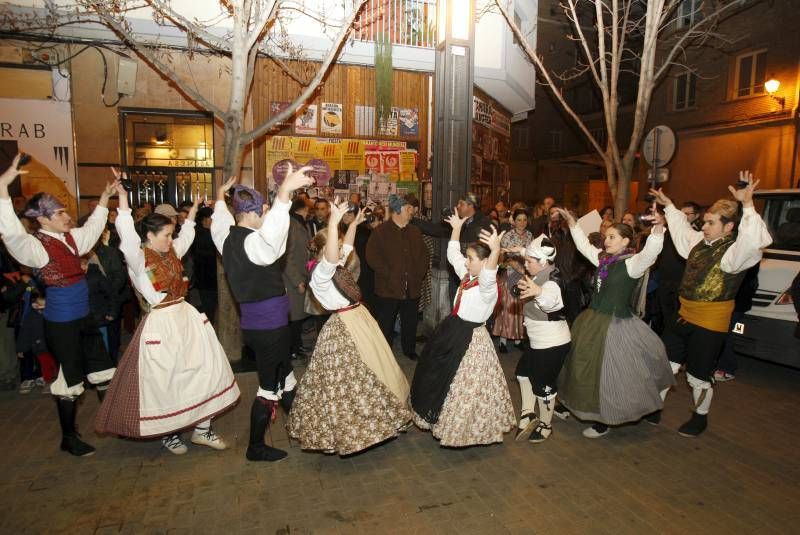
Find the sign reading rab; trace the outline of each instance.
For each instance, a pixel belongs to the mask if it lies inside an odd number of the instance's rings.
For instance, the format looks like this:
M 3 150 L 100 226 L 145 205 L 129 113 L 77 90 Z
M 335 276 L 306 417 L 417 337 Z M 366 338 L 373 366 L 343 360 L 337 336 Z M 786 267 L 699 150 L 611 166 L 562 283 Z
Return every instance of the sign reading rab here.
M 37 100 L 0 98 L 0 141 L 11 159 L 18 152 L 25 152 L 32 157 L 31 163 L 26 166 L 28 173 L 21 178 L 22 195 L 29 198 L 38 192 L 48 192 L 60 200 L 75 217 L 77 210 L 75 152 L 73 144 L 73 132 L 70 103 L 47 100 Z

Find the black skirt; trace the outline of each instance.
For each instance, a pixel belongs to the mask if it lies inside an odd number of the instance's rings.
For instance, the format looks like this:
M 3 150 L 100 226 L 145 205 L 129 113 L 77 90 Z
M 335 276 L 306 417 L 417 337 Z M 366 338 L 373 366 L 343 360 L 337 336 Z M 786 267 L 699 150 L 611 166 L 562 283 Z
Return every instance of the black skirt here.
M 451 314 L 439 324 L 427 342 L 419 358 L 412 382 L 410 393 L 411 405 L 416 414 L 432 425 L 438 422 L 440 412 L 462 359 L 468 348 L 475 328 L 480 327 L 481 323 L 469 322 Z

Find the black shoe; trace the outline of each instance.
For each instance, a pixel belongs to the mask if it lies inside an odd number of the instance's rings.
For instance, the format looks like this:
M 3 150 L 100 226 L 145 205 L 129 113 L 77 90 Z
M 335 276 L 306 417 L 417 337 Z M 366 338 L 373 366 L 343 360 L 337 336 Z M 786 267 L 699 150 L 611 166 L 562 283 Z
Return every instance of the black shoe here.
M 517 341 L 514 345 L 516 349 L 523 350 L 525 349 L 525 345 L 524 340 L 519 340 L 521 341 Z
M 516 441 L 522 440 L 525 436 L 529 435 L 534 427 L 538 421 L 538 416 L 533 412 L 522 415 L 520 418 L 520 422 L 526 418 L 528 419 L 528 421 L 524 428 L 519 428 L 515 437 Z
M 498 352 L 504 354 L 509 352 L 505 343 L 500 343 L 499 345 Z
M 93 455 L 95 450 L 92 446 L 82 441 L 76 430 L 75 424 L 77 407 L 76 404 L 77 400 L 57 397 L 56 399 L 60 423 L 62 431 L 62 439 L 60 449 L 69 453 L 75 456 L 81 457 Z
M 660 410 L 643 417 L 643 420 L 648 423 L 652 425 L 656 425 L 660 424 L 661 420 L 662 411 Z
M 528 441 L 532 443 L 540 443 L 545 441 L 552 433 L 552 429 L 549 425 L 539 422 L 538 424 L 530 435 Z
M 703 415 L 693 412 L 689 421 L 684 424 L 679 428 L 678 433 L 682 436 L 691 438 L 696 437 L 703 433 L 707 426 L 707 415 Z
M 284 458 L 288 455 L 285 451 L 275 448 L 269 446 L 264 443 L 264 436 L 270 424 L 273 412 L 278 402 L 273 400 L 266 400 L 262 398 L 256 397 L 251 407 L 250 435 L 249 444 L 246 453 L 246 458 L 251 461 L 260 461 L 273 462 L 278 461 Z

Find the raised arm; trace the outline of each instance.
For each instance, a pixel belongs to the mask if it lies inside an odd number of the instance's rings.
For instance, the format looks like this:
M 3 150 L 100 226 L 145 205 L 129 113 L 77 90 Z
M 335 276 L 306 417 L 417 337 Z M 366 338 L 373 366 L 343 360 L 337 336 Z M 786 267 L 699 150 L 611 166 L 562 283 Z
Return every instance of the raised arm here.
M 625 260 L 627 272 L 630 277 L 636 279 L 642 276 L 656 261 L 663 247 L 664 235 L 665 230 L 663 224 L 659 224 L 654 225 L 644 247 L 640 252 Z
M 599 255 L 602 250 L 593 246 L 589 241 L 582 229 L 577 223 L 574 217 L 567 210 L 560 208 L 556 208 L 560 215 L 568 224 L 573 240 L 578 251 L 585 257 L 595 266 L 599 266 Z
M 184 256 L 191 246 L 195 237 L 195 220 L 199 206 L 203 198 L 198 191 L 194 199 L 193 204 L 181 229 L 179 235 L 173 242 L 173 249 L 178 257 L 181 258 Z
M 324 256 L 328 263 L 338 265 L 341 256 L 339 242 L 339 234 L 338 225 L 346 212 L 348 205 L 345 201 L 331 203 L 330 208 L 330 214 L 326 230 L 327 237 Z M 355 230 L 354 225 L 351 224 L 352 231 L 354 239 Z M 351 230 L 349 227 L 347 235 Z M 351 240 L 349 245 L 353 245 Z
M 359 225 L 363 222 L 365 218 L 363 213 L 363 209 L 359 209 L 353 220 L 349 224 L 343 241 L 344 245 L 353 246 L 354 244 L 356 234 L 358 225 Z
M 237 177 L 231 177 L 217 187 L 217 193 L 210 230 L 214 244 L 218 252 L 222 254 L 224 243 L 228 236 L 230 231 L 230 227 L 235 226 L 235 221 L 227 207 L 225 199 L 226 193 L 237 183 Z
M 479 240 L 489 246 L 491 252 L 484 267 L 479 274 L 479 288 L 482 299 L 486 302 L 490 302 L 497 299 L 498 293 L 498 289 L 496 281 L 498 262 L 501 248 L 500 244 L 505 232 L 498 235 L 494 226 L 491 226 L 491 232 L 481 229 L 479 236 Z
M 548 313 L 557 311 L 563 308 L 563 301 L 560 288 L 556 282 L 549 280 L 540 286 L 536 284 L 530 276 L 525 275 L 524 279 L 517 284 L 521 291 L 520 298 L 525 299 L 533 298 L 541 311 Z
M 248 236 L 245 240 L 244 248 L 249 260 L 258 265 L 270 265 L 277 261 L 285 252 L 289 226 L 289 211 L 291 204 L 291 194 L 297 189 L 308 186 L 313 183 L 313 178 L 304 174 L 312 168 L 308 165 L 293 172 L 290 165 L 289 174 L 281 185 L 273 205 L 265 217 L 261 226 L 258 231 Z
M 93 212 L 82 227 L 71 229 L 70 234 L 74 240 L 78 249 L 79 254 L 83 255 L 92 249 L 99 239 L 103 231 L 106 227 L 108 216 L 108 210 L 107 206 L 110 198 L 117 193 L 121 178 L 125 178 L 125 174 L 112 167 L 111 169 L 115 179 L 106 184 L 98 203 Z M 128 196 L 126 191 L 123 196 Z
M 15 214 L 13 209 L 13 205 L 8 191 L 8 187 L 18 175 L 26 174 L 27 171 L 17 169 L 22 154 L 18 154 L 13 160 L 10 167 L 0 175 L 0 234 L 10 254 L 21 264 L 34 268 L 43 268 L 49 261 L 49 257 L 40 241 L 28 233 Z
M 448 217 L 446 221 L 452 228 L 450 240 L 447 247 L 447 257 L 448 261 L 452 266 L 456 274 L 460 279 L 464 277 L 468 271 L 465 264 L 466 260 L 460 249 L 460 236 L 462 227 L 467 218 L 459 218 L 455 209 L 454 214 Z
M 676 250 L 683 258 L 687 258 L 692 248 L 703 239 L 703 232 L 694 230 L 688 221 L 685 214 L 674 206 L 673 202 L 667 197 L 661 188 L 658 189 L 651 189 L 650 193 L 658 204 L 665 206 L 665 216 L 670 235 Z
M 752 201 L 752 197 L 759 181 L 754 181 L 751 173 L 745 171 L 740 174 L 740 181 L 748 182 L 748 186 L 740 190 L 736 190 L 729 185 L 729 189 L 736 200 L 742 204 L 743 214 L 738 229 L 737 238 L 733 245 L 723 255 L 720 266 L 723 271 L 732 274 L 738 273 L 750 268 L 761 260 L 762 254 L 761 250 L 772 243 L 772 239 L 762 218 L 756 211 Z

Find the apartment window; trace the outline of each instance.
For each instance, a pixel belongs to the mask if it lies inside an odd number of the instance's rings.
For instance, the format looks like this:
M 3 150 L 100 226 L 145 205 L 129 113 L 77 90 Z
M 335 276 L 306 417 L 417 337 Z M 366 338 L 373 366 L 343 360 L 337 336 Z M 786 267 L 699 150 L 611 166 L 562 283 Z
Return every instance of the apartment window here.
M 736 58 L 736 87 L 735 97 L 743 97 L 764 94 L 764 83 L 766 79 L 766 58 L 767 50 L 761 50 L 741 55 Z
M 529 147 L 529 132 L 527 123 L 526 123 L 517 127 L 512 127 L 512 139 L 514 148 L 519 149 L 523 149 L 527 150 Z
M 549 132 L 549 152 L 560 152 L 562 149 L 562 132 L 559 130 L 554 130 Z
M 683 0 L 677 10 L 677 28 L 685 28 L 690 27 L 703 19 L 702 8 L 703 0 Z
M 696 92 L 696 84 L 697 78 L 694 73 L 688 72 L 677 76 L 674 80 L 674 92 L 673 109 L 677 111 L 691 108 L 695 106 Z

